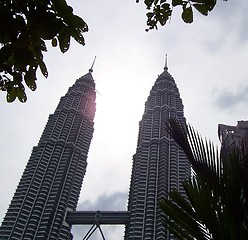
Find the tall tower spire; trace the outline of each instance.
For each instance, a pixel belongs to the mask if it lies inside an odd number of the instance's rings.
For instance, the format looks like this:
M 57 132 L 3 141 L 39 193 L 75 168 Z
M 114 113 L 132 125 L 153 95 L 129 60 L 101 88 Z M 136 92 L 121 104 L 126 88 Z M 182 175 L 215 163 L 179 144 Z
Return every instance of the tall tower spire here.
M 166 197 L 166 194 L 173 189 L 175 189 L 185 196 L 183 191 L 182 182 L 190 177 L 190 167 L 186 156 L 173 139 L 171 139 L 166 129 L 166 124 L 170 118 L 174 118 L 183 123 L 186 122 L 184 117 L 182 100 L 175 82 L 172 76 L 167 71 L 166 74 L 160 74 L 151 90 L 145 105 L 145 109 L 142 119 L 139 124 L 139 131 L 136 152 L 133 156 L 133 162 L 128 204 L 128 211 L 130 211 L 131 219 L 125 230 L 125 240 L 142 240 L 146 239 L 167 240 L 175 239 L 170 232 L 165 229 L 162 220 L 163 214 L 159 207 L 159 202 Z M 167 70 L 167 60 L 166 58 L 165 70 Z
M 166 70 L 168 70 L 168 65 L 167 60 L 168 62 L 167 58 L 167 54 L 166 53 L 165 61 L 165 65 L 164 70 L 168 71 Z
M 93 67 L 95 63 L 96 57 L 95 55 L 91 68 L 89 70 L 90 73 L 94 72 L 93 71 Z

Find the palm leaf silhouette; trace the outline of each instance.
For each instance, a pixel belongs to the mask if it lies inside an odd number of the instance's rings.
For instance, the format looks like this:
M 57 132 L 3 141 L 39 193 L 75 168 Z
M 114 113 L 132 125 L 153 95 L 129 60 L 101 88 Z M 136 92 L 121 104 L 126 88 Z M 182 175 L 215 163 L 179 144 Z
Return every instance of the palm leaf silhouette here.
M 169 133 L 185 153 L 192 167 L 192 177 L 184 182 L 183 185 L 187 198 L 182 197 L 176 190 L 170 192 L 166 198 L 161 201 L 160 206 L 165 215 L 164 220 L 165 226 L 179 239 L 194 239 L 203 240 L 212 239 L 216 240 L 225 239 L 235 240 L 238 239 L 243 240 L 248 239 L 248 210 L 247 206 L 248 192 L 248 155 L 247 140 L 244 139 L 242 145 L 227 151 L 225 147 L 220 152 L 211 141 L 204 139 L 190 126 L 181 123 L 176 120 L 171 119 L 167 127 Z

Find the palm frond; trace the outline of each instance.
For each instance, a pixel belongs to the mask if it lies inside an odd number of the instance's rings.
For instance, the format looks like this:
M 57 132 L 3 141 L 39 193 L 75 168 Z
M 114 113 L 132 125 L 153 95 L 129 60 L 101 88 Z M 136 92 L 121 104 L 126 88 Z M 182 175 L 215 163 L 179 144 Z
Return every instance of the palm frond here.
M 248 138 L 244 140 L 241 148 L 231 149 L 223 148 L 221 152 L 215 147 L 213 143 L 204 139 L 191 127 L 172 119 L 167 126 L 168 131 L 171 136 L 184 151 L 193 169 L 193 175 L 191 179 L 185 181 L 183 185 L 187 198 L 182 197 L 177 191 L 169 192 L 168 199 L 164 199 L 161 203 L 160 206 L 166 216 L 164 219 L 165 224 L 178 239 L 196 239 L 200 240 L 215 239 L 213 240 L 226 239 L 234 240 L 238 239 L 243 240 L 248 239 Z
M 170 230 L 177 238 L 182 239 L 193 239 L 195 238 L 201 240 L 205 240 L 209 239 L 207 233 L 198 222 L 199 221 L 198 217 L 196 213 L 189 203 L 176 191 L 172 191 L 169 195 L 169 199 L 165 199 L 160 203 L 160 207 L 166 215 L 164 218 L 164 222 L 170 226 Z
M 210 142 L 204 141 L 198 133 L 190 126 L 186 126 L 182 123 L 181 123 L 174 119 L 170 119 L 167 128 L 168 131 L 171 136 L 177 143 L 182 149 L 185 153 L 191 165 L 193 170 L 197 175 L 199 177 L 203 177 L 206 181 L 210 181 L 214 186 L 220 174 L 221 168 L 221 164 L 220 159 L 218 156 L 218 149 Z

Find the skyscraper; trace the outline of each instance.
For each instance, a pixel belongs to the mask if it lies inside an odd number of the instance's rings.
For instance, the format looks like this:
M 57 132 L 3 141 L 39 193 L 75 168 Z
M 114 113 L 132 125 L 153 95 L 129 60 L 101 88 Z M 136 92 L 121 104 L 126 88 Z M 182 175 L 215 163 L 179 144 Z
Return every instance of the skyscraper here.
M 40 240 L 53 239 L 60 240 L 71 239 L 70 227 L 65 221 L 65 217 L 67 210 L 75 210 L 79 196 L 82 183 L 86 169 L 87 163 L 87 156 L 94 130 L 95 100 L 96 96 L 95 85 L 91 72 L 92 72 L 92 67 L 87 74 L 75 81 L 75 83 L 61 99 L 54 113 L 50 115 L 46 126 L 39 141 L 38 145 L 33 148 L 31 156 L 27 164 L 0 229 L 0 240 L 6 239 L 17 240 L 23 239 L 29 240 L 33 239 Z
M 166 130 L 166 124 L 171 117 L 183 123 L 185 123 L 182 101 L 177 87 L 173 78 L 168 72 L 167 63 L 164 71 L 157 79 L 145 104 L 145 109 L 142 119 L 139 124 L 139 132 L 136 152 L 133 157 L 132 173 L 129 194 L 128 209 L 131 214 L 131 222 L 127 226 L 125 232 L 125 240 L 144 240 L 175 239 L 171 235 L 163 226 L 161 219 L 162 214 L 159 208 L 158 204 L 161 199 L 165 197 L 169 190 L 176 189 L 183 194 L 182 181 L 190 177 L 190 167 L 185 155 L 175 142 L 168 134 Z
M 218 132 L 219 138 L 222 144 L 222 150 L 224 147 L 227 151 L 233 147 L 237 147 L 242 145 L 242 139 L 243 141 L 246 136 L 247 138 L 248 130 L 248 121 L 238 121 L 238 122 L 237 126 L 226 125 L 222 124 L 218 124 Z

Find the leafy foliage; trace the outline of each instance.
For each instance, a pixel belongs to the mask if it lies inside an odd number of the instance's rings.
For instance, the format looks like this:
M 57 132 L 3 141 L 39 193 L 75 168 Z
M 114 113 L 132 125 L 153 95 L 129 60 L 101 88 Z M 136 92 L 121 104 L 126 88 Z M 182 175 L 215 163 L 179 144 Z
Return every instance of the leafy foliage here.
M 207 16 L 213 9 L 215 7 L 217 0 L 144 0 L 144 2 L 146 6 L 148 11 L 146 15 L 147 15 L 147 23 L 148 29 L 145 30 L 147 31 L 155 28 L 157 29 L 159 23 L 162 27 L 163 26 L 170 20 L 173 11 L 175 7 L 181 7 L 182 11 L 181 15 L 182 19 L 185 23 L 192 23 L 193 21 L 193 10 L 196 10 L 203 15 Z M 140 0 L 136 0 L 137 4 Z M 223 0 L 226 1 L 228 0 Z
M 43 59 L 43 52 L 47 52 L 46 42 L 50 41 L 53 47 L 59 46 L 61 52 L 64 53 L 69 49 L 71 36 L 80 44 L 84 45 L 84 38 L 82 34 L 88 30 L 87 24 L 78 16 L 73 14 L 73 8 L 68 6 L 65 0 L 1 0 L 0 5 L 0 90 L 7 92 L 7 101 L 12 102 L 17 98 L 24 103 L 27 99 L 24 85 L 28 86 L 33 92 L 36 88 L 36 71 L 39 68 L 44 76 L 48 77 L 48 71 Z
M 248 149 L 247 140 L 244 141 L 242 147 L 233 149 L 228 152 L 218 152 L 211 142 L 204 140 L 196 133 L 192 127 L 183 128 L 177 121 L 170 120 L 169 132 L 174 139 L 184 151 L 190 162 L 194 172 L 193 176 L 190 180 L 185 181 L 183 185 L 187 198 L 185 198 L 176 191 L 170 192 L 167 198 L 162 201 L 160 206 L 163 211 L 168 217 L 164 217 L 165 224 L 178 239 L 194 239 L 203 240 L 212 239 L 216 240 L 223 239 L 235 239 L 243 240 L 248 239 Z

